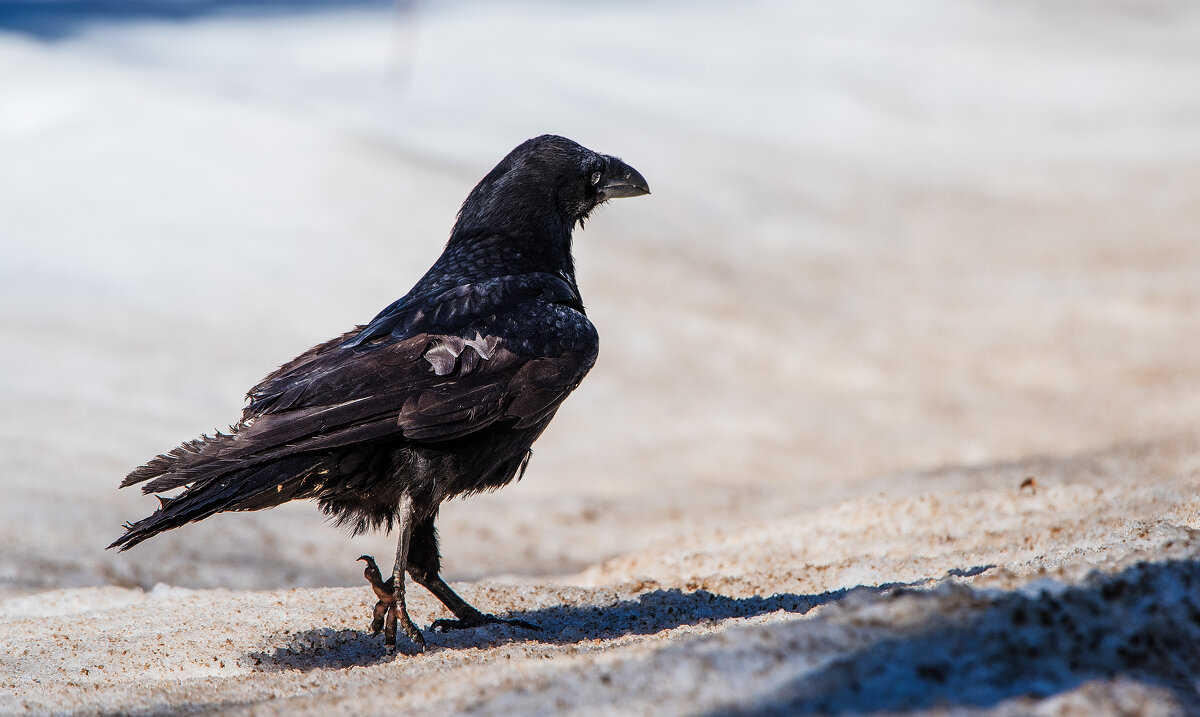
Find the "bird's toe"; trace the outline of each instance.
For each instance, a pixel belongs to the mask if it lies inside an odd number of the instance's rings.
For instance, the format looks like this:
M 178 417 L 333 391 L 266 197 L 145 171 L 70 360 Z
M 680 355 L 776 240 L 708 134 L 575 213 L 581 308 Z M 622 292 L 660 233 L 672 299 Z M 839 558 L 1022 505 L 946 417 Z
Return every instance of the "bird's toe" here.
M 480 613 L 478 616 L 465 619 L 438 619 L 432 623 L 431 629 L 437 632 L 447 632 L 455 630 L 469 629 L 491 624 L 505 624 L 540 632 L 541 628 L 536 625 L 520 619 L 509 619 L 499 618 L 493 615 Z

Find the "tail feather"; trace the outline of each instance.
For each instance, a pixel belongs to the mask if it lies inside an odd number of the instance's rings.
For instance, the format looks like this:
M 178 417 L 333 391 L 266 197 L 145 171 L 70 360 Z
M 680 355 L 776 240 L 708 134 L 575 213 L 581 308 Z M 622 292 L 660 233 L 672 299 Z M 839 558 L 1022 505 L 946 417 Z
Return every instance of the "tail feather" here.
M 212 436 L 204 435 L 152 460 L 130 473 L 122 483 L 122 487 L 149 481 L 141 490 L 146 494 L 166 491 L 198 481 L 232 473 L 252 466 L 270 463 L 301 453 L 333 449 L 382 437 L 396 432 L 396 412 L 390 406 L 381 413 L 355 414 L 355 421 L 345 425 L 329 425 L 324 422 L 330 407 L 313 407 L 255 418 L 234 424 L 228 434 L 219 432 Z
M 196 439 L 186 442 L 165 454 L 161 454 L 128 474 L 121 484 L 122 488 L 149 480 L 186 470 L 213 458 L 231 445 L 238 434 L 248 427 L 248 423 L 240 422 L 230 426 L 230 433 L 216 432 L 213 436 L 203 435 Z M 148 485 L 142 492 L 150 493 L 177 487 L 189 481 L 172 485 L 160 485 L 151 489 Z
M 327 408 L 315 407 L 250 419 L 231 426 L 230 432 L 200 437 L 156 458 L 128 474 L 121 487 L 142 483 L 143 493 L 158 493 L 186 486 L 185 491 L 176 497 L 159 497 L 160 508 L 142 520 L 126 525 L 126 533 L 110 546 L 125 550 L 161 532 L 225 511 L 244 511 L 266 509 L 294 499 L 320 497 L 329 474 L 338 474 L 338 457 L 345 447 L 381 438 L 396 431 L 395 411 L 377 415 L 364 414 L 357 423 L 340 426 L 323 424 L 322 417 Z
M 201 520 L 219 512 L 235 510 L 258 510 L 273 507 L 293 499 L 315 496 L 322 486 L 317 477 L 330 470 L 325 464 L 327 456 L 304 455 L 292 457 L 263 466 L 245 468 L 211 478 L 196 481 L 179 496 L 172 498 L 159 497 L 160 507 L 148 517 L 125 525 L 126 533 L 107 547 L 124 551 L 157 534 L 189 523 Z

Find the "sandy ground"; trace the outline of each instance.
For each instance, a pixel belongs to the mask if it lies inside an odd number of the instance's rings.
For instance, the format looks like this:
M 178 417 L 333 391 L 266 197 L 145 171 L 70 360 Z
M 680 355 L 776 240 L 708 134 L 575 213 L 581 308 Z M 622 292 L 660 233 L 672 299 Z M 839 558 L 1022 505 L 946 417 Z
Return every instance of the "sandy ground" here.
M 0 14 L 0 427 L 0 712 L 555 714 L 1184 714 L 1200 712 L 1200 426 L 1200 11 L 1185 3 L 929 2 L 641 4 L 461 6 L 400 12 L 372 9 L 79 21 L 51 40 Z M 155 501 L 115 487 L 124 473 L 159 451 L 235 419 L 246 387 L 298 351 L 369 317 L 404 291 L 436 255 L 464 193 L 516 142 L 549 130 L 623 157 L 649 177 L 654 195 L 605 208 L 576 239 L 580 285 L 603 340 L 601 361 L 540 442 L 525 480 L 498 493 L 444 506 L 441 525 L 447 574 L 481 608 L 539 623 L 538 634 L 505 627 L 429 636 L 428 652 L 387 657 L 365 629 L 371 598 L 354 557 L 392 551 L 389 536 L 345 537 L 308 505 L 209 519 L 118 556 L 104 551 L 123 521 L 147 514 Z M 431 597 L 415 588 L 410 603 L 420 626 L 442 615 Z

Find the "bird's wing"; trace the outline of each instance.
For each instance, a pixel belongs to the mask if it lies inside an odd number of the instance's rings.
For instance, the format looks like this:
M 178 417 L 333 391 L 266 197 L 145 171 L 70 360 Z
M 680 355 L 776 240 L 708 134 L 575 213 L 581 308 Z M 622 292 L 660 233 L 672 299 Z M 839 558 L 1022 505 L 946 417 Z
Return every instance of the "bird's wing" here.
M 309 404 L 316 385 L 337 396 L 359 396 L 362 386 L 375 387 L 370 379 L 382 369 L 385 376 L 392 374 L 383 365 L 389 362 L 393 365 L 412 363 L 431 338 L 445 335 L 451 342 L 471 333 L 468 327 L 483 317 L 494 316 L 531 301 L 543 307 L 550 305 L 565 306 L 579 312 L 578 319 L 586 323 L 577 290 L 561 277 L 544 272 L 493 278 L 452 287 L 427 296 L 406 296 L 381 311 L 370 323 L 310 349 L 267 376 L 247 394 L 248 403 L 243 413 L 243 421 L 265 414 Z M 354 361 L 345 361 L 346 355 L 338 348 L 368 351 L 367 357 L 356 357 Z M 303 402 L 300 393 L 307 393 L 311 398 Z
M 335 345 L 297 370 L 272 381 L 270 400 L 256 388 L 251 395 L 262 399 L 263 408 L 253 419 L 254 424 L 285 416 L 315 412 L 323 426 L 351 425 L 384 414 L 394 417 L 403 436 L 415 440 L 446 440 L 473 432 L 503 417 L 513 420 L 519 428 L 542 419 L 549 404 L 556 404 L 575 387 L 594 361 L 594 353 L 580 350 L 550 351 L 533 354 L 513 351 L 502 338 L 475 331 L 473 336 L 422 333 L 399 341 L 353 346 Z
M 337 339 L 320 345 L 276 371 L 251 392 L 251 406 L 257 408 L 229 433 L 188 443 L 132 472 L 122 485 L 128 485 L 152 479 L 143 489 L 146 493 L 166 490 L 226 472 L 304 452 L 332 449 L 391 435 L 417 441 L 442 441 L 464 436 L 503 420 L 518 428 L 530 426 L 550 415 L 582 379 L 595 360 L 594 346 L 533 354 L 511 350 L 502 338 L 477 332 L 471 336 L 421 333 L 402 340 L 386 340 L 350 346 Z

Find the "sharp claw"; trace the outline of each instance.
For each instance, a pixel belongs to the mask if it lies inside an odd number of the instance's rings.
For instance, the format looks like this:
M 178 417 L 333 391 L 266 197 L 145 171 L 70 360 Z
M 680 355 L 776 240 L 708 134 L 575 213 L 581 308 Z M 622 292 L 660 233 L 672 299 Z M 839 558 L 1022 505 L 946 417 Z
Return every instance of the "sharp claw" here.
M 426 642 L 423 636 L 414 628 L 413 633 L 406 633 L 408 636 L 417 647 L 419 652 L 424 652 L 426 649 Z

